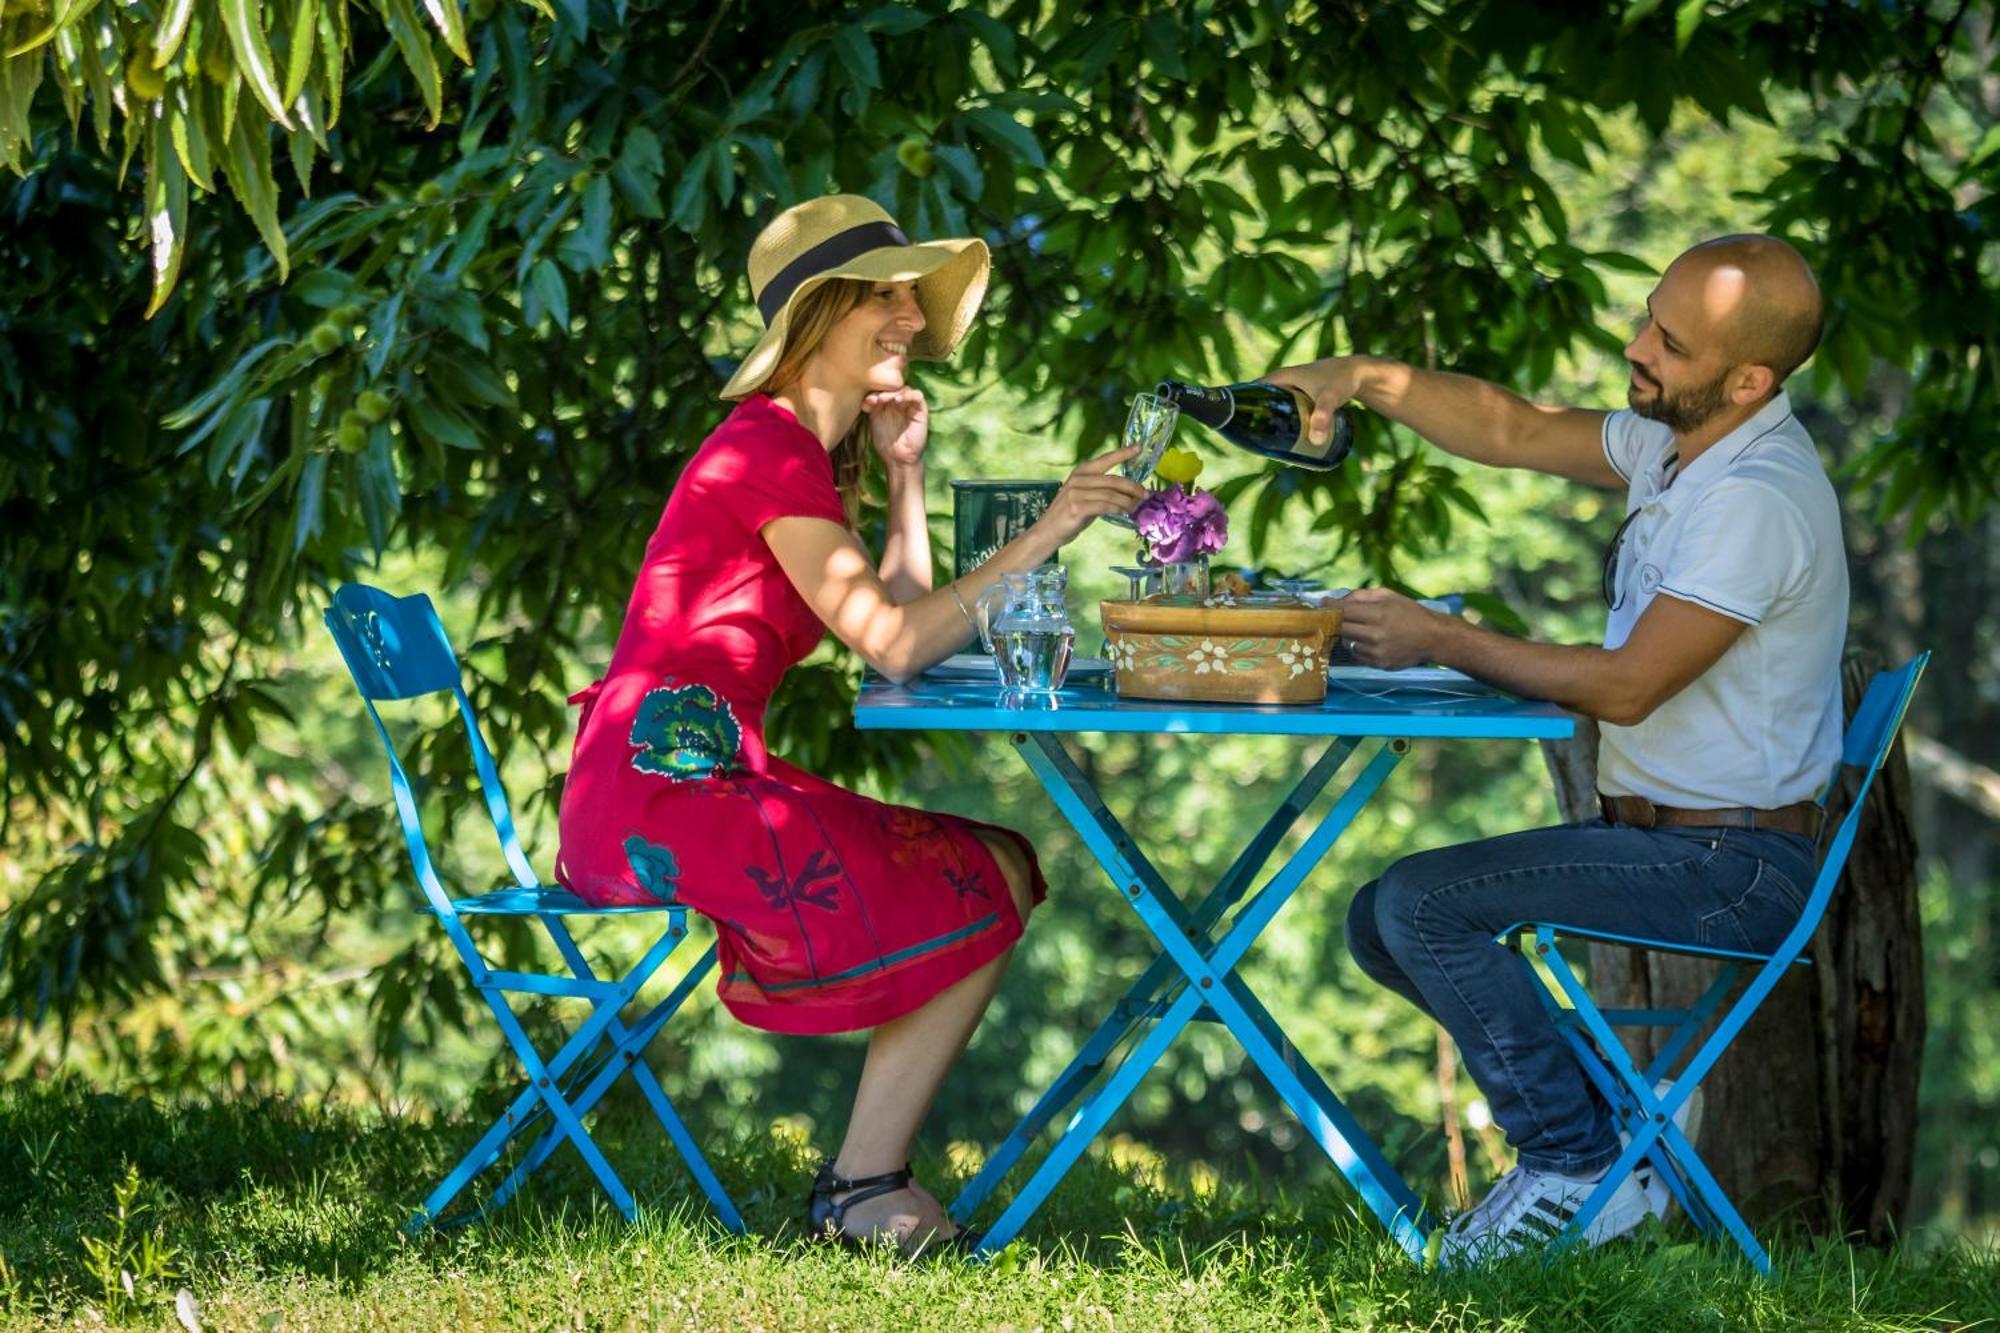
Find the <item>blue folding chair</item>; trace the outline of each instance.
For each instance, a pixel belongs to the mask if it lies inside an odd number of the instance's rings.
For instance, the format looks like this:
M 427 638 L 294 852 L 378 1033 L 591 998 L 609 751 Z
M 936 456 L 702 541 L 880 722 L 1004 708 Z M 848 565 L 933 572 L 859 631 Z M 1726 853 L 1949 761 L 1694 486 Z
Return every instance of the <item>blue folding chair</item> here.
M 1773 953 L 1742 952 L 1582 929 L 1551 922 L 1516 922 L 1496 938 L 1515 944 L 1532 973 L 1538 958 L 1549 973 L 1538 993 L 1588 1075 L 1612 1107 L 1627 1138 L 1625 1148 L 1555 1242 L 1560 1246 L 1580 1238 L 1623 1179 L 1648 1160 L 1693 1222 L 1703 1233 L 1731 1236 L 1761 1273 L 1769 1275 L 1769 1258 L 1673 1118 L 1791 966 L 1811 965 L 1803 952 L 1818 927 L 1838 883 L 1873 782 L 1890 749 L 1930 654 L 1924 653 L 1894 672 L 1880 672 L 1871 680 L 1845 736 L 1840 767 L 1861 774 L 1854 799 L 1828 847 L 1801 918 Z M 1722 964 L 1717 977 L 1692 1006 L 1684 1009 L 1598 1009 L 1557 942 L 1571 939 L 1712 959 Z M 1614 1033 L 1614 1027 L 1671 1027 L 1672 1031 L 1652 1062 L 1642 1071 Z M 1749 984 L 1677 1076 L 1656 1090 L 1725 1001 L 1742 972 L 1755 966 Z M 1838 770 L 1818 800 L 1823 810 L 1841 774 Z
M 740 1234 L 744 1222 L 642 1057 L 645 1046 L 699 984 L 714 963 L 713 943 L 669 994 L 629 1028 L 618 1015 L 687 936 L 685 907 L 671 900 L 673 868 L 665 866 L 662 881 L 669 898 L 662 906 L 594 907 L 564 890 L 541 885 L 518 841 L 508 800 L 463 685 L 457 657 L 427 595 L 399 598 L 365 584 L 340 587 L 324 617 L 388 753 L 396 808 L 426 910 L 440 922 L 525 1070 L 528 1080 L 512 1104 L 435 1189 L 407 1224 L 412 1232 L 436 1223 L 457 1193 L 498 1160 L 509 1143 L 549 1118 L 538 1139 L 502 1182 L 489 1203 L 456 1220 L 467 1220 L 504 1205 L 564 1140 L 573 1144 L 628 1221 L 636 1215 L 632 1197 L 582 1122 L 619 1077 L 629 1073 L 726 1227 Z M 421 826 L 417 800 L 376 704 L 451 690 L 464 725 L 487 809 L 515 883 L 488 894 L 453 899 L 440 884 Z M 571 936 L 566 918 L 625 916 L 664 912 L 666 931 L 622 979 L 598 977 Z M 487 965 L 466 927 L 469 917 L 532 918 L 544 927 L 571 975 L 497 970 Z M 515 994 L 588 1000 L 591 1011 L 552 1057 L 539 1054 L 507 999 Z

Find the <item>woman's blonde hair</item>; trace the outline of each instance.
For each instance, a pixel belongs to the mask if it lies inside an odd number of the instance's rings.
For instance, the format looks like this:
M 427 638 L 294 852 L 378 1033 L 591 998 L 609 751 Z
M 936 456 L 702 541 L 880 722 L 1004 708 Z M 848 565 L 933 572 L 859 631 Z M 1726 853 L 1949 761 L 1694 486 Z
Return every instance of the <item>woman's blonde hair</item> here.
M 838 322 L 865 302 L 876 284 L 860 279 L 832 278 L 796 300 L 792 313 L 788 333 L 777 363 L 763 385 L 766 391 L 782 389 L 796 379 Z M 863 413 L 830 453 L 836 482 L 850 527 L 858 528 L 863 508 L 882 503 L 869 485 L 870 460 L 873 456 L 868 415 Z

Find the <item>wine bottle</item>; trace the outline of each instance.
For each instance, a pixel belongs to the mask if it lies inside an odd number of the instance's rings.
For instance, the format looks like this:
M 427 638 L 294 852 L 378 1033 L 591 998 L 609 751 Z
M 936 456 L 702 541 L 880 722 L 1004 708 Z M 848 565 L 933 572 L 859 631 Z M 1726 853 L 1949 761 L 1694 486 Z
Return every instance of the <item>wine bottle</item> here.
M 1239 448 L 1287 464 L 1318 470 L 1331 470 L 1339 466 L 1352 449 L 1352 428 L 1345 413 L 1336 409 L 1327 439 L 1315 444 L 1306 434 L 1313 402 L 1301 392 L 1262 381 L 1207 387 L 1168 380 L 1162 381 L 1155 392 L 1175 403 L 1180 413 L 1205 425 Z

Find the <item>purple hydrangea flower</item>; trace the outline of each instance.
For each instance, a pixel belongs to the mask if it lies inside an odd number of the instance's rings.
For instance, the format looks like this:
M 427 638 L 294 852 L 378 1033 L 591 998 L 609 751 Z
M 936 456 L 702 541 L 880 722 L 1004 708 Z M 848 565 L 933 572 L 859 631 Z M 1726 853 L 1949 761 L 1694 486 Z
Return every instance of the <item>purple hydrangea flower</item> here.
M 1162 564 L 1186 561 L 1202 554 L 1213 554 L 1221 549 L 1227 536 L 1227 515 L 1212 493 L 1200 492 L 1191 495 L 1178 483 L 1149 494 L 1139 505 L 1133 515 L 1137 532 L 1147 544 L 1150 560 Z
M 1213 554 L 1219 552 L 1227 541 L 1228 521 L 1226 511 L 1211 492 L 1198 492 L 1189 501 L 1190 529 L 1192 533 L 1195 552 L 1199 554 Z

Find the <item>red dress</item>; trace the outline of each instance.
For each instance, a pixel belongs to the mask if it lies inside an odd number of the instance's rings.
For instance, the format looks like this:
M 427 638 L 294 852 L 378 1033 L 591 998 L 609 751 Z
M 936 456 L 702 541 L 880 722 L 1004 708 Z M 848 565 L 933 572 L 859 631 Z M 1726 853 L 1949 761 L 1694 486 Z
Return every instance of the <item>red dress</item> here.
M 594 905 L 678 900 L 712 920 L 719 932 L 719 996 L 732 1013 L 753 1027 L 810 1035 L 869 1028 L 911 1011 L 1005 951 L 1020 936 L 1023 924 L 994 859 L 974 829 L 1011 836 L 1034 866 L 1033 852 L 1019 834 L 967 819 L 882 803 L 836 786 L 768 755 L 761 730 L 766 704 L 783 673 L 815 648 L 826 628 L 788 580 L 762 536 L 764 525 L 787 515 L 846 522 L 828 452 L 790 413 L 760 393 L 739 404 L 685 467 L 649 546 L 605 677 L 574 698 L 583 711 L 560 811 L 559 881 Z M 1039 868 L 1033 870 L 1034 897 L 1046 893 Z

